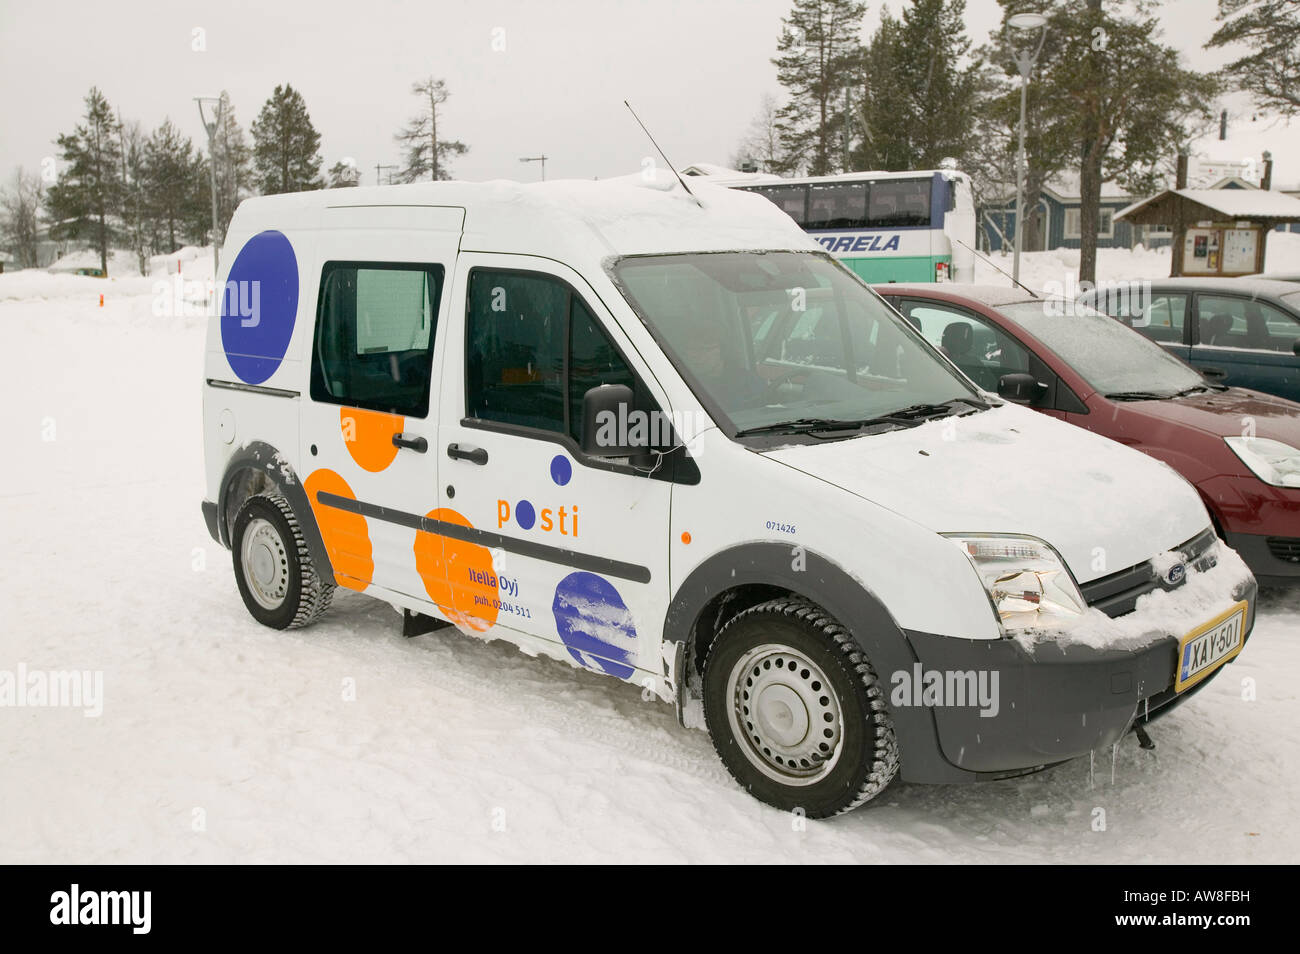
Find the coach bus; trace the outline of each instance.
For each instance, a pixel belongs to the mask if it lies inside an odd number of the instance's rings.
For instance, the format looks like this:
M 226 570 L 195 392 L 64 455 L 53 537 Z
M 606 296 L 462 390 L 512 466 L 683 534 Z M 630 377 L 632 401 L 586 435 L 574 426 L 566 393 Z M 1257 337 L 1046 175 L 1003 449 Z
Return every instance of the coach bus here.
M 895 172 L 861 172 L 822 177 L 788 179 L 756 174 L 734 178 L 709 176 L 706 181 L 763 195 L 792 217 L 815 240 L 868 282 L 973 281 L 976 222 L 970 178 L 956 170 Z

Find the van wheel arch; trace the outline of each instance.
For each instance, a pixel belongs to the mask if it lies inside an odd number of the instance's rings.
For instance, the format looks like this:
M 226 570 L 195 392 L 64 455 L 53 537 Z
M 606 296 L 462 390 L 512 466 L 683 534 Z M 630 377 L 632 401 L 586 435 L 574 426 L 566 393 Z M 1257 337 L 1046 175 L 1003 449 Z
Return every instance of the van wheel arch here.
M 879 598 L 837 563 L 814 551 L 803 549 L 803 570 L 793 570 L 790 544 L 753 542 L 715 554 L 692 571 L 677 590 L 666 615 L 663 635 L 666 660 L 675 655 L 667 650 L 675 643 L 683 644 L 682 672 L 675 675 L 679 719 L 689 708 L 696 710 L 702 698 L 702 664 L 711 642 L 726 623 L 739 614 L 769 600 L 789 597 L 811 602 L 840 624 L 851 636 L 887 687 L 894 672 L 907 671 L 918 661 L 905 635 Z M 902 777 L 951 777 L 956 770 L 942 755 L 932 712 L 922 707 L 890 707 L 902 764 Z
M 279 493 L 290 504 L 301 531 L 312 562 L 323 579 L 330 581 L 334 580 L 334 572 L 305 490 L 298 475 L 275 448 L 264 442 L 257 441 L 242 447 L 229 461 L 222 479 L 220 496 L 217 502 L 217 521 L 221 542 L 229 549 L 233 546 L 232 533 L 236 516 L 247 500 L 260 494 Z

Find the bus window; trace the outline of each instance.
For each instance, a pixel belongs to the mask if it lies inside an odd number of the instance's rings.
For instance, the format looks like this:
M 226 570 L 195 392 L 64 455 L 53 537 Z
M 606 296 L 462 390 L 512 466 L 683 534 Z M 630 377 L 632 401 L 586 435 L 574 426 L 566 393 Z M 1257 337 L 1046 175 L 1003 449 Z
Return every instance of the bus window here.
M 867 186 L 865 182 L 844 183 L 814 183 L 809 188 L 807 229 L 852 228 L 863 228 L 867 223 Z
M 874 181 L 870 187 L 868 210 L 868 226 L 874 228 L 891 228 L 917 226 L 928 227 L 931 223 L 930 205 L 931 179 Z
M 807 187 L 803 186 L 770 186 L 756 187 L 751 190 L 767 198 L 789 215 L 800 227 L 805 227 L 806 215 Z

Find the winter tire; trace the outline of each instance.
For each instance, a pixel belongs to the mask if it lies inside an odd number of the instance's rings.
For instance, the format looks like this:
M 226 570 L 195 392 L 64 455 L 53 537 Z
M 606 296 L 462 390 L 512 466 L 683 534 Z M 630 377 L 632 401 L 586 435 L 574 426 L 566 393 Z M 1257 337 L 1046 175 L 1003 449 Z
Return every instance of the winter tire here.
M 874 798 L 888 786 L 899 770 L 899 755 L 894 730 L 875 671 L 851 635 L 819 607 L 804 599 L 791 597 L 769 601 L 739 613 L 722 628 L 708 651 L 703 676 L 706 723 L 718 754 L 732 776 L 756 798 L 787 811 L 802 810 L 807 817 L 820 818 L 846 812 Z
M 241 507 L 235 519 L 232 535 L 234 568 L 237 585 L 249 613 L 260 623 L 275 629 L 297 628 L 311 624 L 329 608 L 335 587 L 321 578 L 313 564 L 297 518 L 287 500 L 276 492 L 251 496 Z

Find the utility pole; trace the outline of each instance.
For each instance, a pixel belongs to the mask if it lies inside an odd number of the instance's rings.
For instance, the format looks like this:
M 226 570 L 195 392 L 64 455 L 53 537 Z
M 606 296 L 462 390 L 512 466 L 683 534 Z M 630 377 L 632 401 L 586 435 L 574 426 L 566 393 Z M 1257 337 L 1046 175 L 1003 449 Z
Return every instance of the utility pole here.
M 208 137 L 211 199 L 212 213 L 212 232 L 214 273 L 213 278 L 215 283 L 219 268 L 219 236 L 215 146 L 217 134 L 220 128 L 223 116 L 222 102 L 219 97 L 194 97 L 199 109 L 201 119 Z M 213 111 L 213 118 L 210 123 L 205 115 L 204 108 L 206 102 Z
M 1023 236 L 1024 210 L 1024 184 L 1026 157 L 1025 146 L 1026 130 L 1027 84 L 1035 62 L 1042 48 L 1046 36 L 1048 20 L 1043 14 L 1030 12 L 1013 15 L 1007 20 L 1006 41 L 1012 53 L 1021 78 L 1021 90 L 1016 174 L 1017 186 L 1014 238 L 1013 281 L 1019 284 L 1021 250 Z M 1012 30 L 1027 40 L 1026 46 L 1018 47 L 1012 40 Z M 1033 43 L 1033 31 L 1038 31 L 1037 44 L 1030 47 Z

